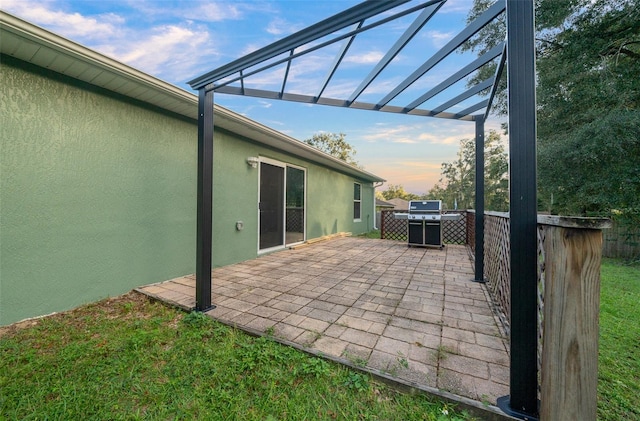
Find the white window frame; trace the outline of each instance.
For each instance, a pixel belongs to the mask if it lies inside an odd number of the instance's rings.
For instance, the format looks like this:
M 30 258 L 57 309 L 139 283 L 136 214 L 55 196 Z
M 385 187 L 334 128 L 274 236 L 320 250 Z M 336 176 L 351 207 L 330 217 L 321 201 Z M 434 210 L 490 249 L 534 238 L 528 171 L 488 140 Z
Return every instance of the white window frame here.
M 355 191 L 356 185 L 359 186 L 359 199 L 353 198 L 353 204 L 354 222 L 361 222 L 362 220 L 362 184 L 360 183 L 354 182 L 354 192 L 353 196 L 355 196 Z M 355 218 L 355 208 L 357 202 L 359 205 L 359 218 Z

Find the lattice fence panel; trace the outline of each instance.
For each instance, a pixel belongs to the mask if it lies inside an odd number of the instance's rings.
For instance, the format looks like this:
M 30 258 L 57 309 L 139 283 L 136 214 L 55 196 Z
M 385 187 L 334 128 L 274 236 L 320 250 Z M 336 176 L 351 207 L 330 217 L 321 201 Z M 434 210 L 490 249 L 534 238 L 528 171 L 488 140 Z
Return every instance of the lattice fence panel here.
M 538 316 L 537 320 L 538 322 L 537 363 L 539 376 L 540 375 L 542 366 L 542 352 L 544 332 L 544 304 L 545 282 L 545 270 L 546 262 L 545 249 L 546 231 L 543 225 L 538 225 L 537 234 L 537 240 L 538 250 L 537 255 L 538 269 L 537 290 Z M 538 379 L 538 392 L 540 398 L 540 379 Z
M 388 210 L 383 210 L 381 213 L 381 238 L 402 241 L 407 241 L 408 219 L 395 219 L 394 212 L 405 213 L 408 211 Z M 465 212 L 453 211 L 443 212 L 446 213 L 462 213 L 463 217 L 459 220 L 444 220 L 442 228 L 443 232 L 443 243 L 448 244 L 465 244 L 467 232 Z
M 466 243 L 470 248 L 472 253 L 475 255 L 475 211 L 466 211 L 466 226 L 467 230 L 466 235 Z
M 466 233 L 467 229 L 466 222 L 466 217 L 465 212 L 455 211 L 446 211 L 443 213 L 457 213 L 462 214 L 462 218 L 458 220 L 444 220 L 442 225 L 443 233 L 443 243 L 450 244 L 466 244 Z
M 484 259 L 485 277 L 487 280 L 487 286 L 495 302 L 500 306 L 504 316 L 503 323 L 507 329 L 510 323 L 510 263 L 509 218 L 493 215 L 485 215 L 484 219 L 485 223 Z
M 394 212 L 405 213 L 409 211 L 405 210 L 383 210 L 381 213 L 381 222 L 380 226 L 381 230 L 381 238 L 386 239 L 402 241 L 407 241 L 408 224 L 408 220 L 404 219 L 395 219 Z
M 503 216 L 498 214 L 485 214 L 484 222 L 485 232 L 485 242 L 484 246 L 485 256 L 485 277 L 487 281 L 487 286 L 493 300 L 501 309 L 504 314 L 502 322 L 509 333 L 510 325 L 510 240 L 509 236 L 510 222 L 507 213 Z M 539 224 L 537 228 L 537 308 L 538 313 L 537 322 L 538 337 L 537 350 L 537 357 L 538 373 L 541 373 L 542 361 L 542 352 L 544 333 L 544 302 L 546 271 L 546 263 L 545 246 L 547 230 L 545 225 Z M 471 212 L 467 212 L 467 241 L 472 250 L 475 243 L 473 239 L 475 215 Z M 540 393 L 540 377 L 539 380 L 538 393 Z

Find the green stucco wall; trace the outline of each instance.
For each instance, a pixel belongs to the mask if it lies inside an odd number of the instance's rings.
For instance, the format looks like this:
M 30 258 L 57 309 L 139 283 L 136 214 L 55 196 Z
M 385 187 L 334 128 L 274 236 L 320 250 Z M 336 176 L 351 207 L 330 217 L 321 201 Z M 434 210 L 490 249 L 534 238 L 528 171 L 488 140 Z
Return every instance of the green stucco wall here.
M 125 292 L 135 286 L 167 279 L 194 271 L 195 167 L 196 146 L 192 139 L 198 134 L 193 122 L 172 117 L 105 95 L 97 90 L 71 85 L 61 78 L 49 78 L 17 67 L 15 62 L 2 56 L 0 106 L 2 116 L 0 166 L 0 324 L 70 308 L 96 299 Z
M 0 326 L 25 318 L 64 310 L 108 296 L 121 294 L 135 287 L 191 273 L 195 270 L 196 152 L 197 122 L 160 111 L 58 75 L 52 75 L 17 60 L 2 55 L 0 76 Z M 339 232 L 363 233 L 373 227 L 373 189 L 370 183 L 362 182 L 362 222 L 353 223 L 353 178 L 265 147 L 217 128 L 214 149 L 214 225 L 213 258 L 215 267 L 256 257 L 258 237 L 258 171 L 245 164 L 247 156 L 264 156 L 307 168 L 307 239 Z M 236 231 L 235 221 L 244 221 L 244 231 Z

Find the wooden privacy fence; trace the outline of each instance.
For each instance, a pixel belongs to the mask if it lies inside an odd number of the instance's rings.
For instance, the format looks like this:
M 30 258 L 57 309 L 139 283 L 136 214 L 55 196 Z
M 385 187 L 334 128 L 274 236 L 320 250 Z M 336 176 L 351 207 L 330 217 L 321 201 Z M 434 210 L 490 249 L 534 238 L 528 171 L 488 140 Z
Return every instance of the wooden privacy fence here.
M 402 241 L 407 241 L 408 223 L 408 219 L 395 219 L 394 213 L 407 213 L 407 210 L 382 210 L 380 224 L 381 238 Z M 467 222 L 466 211 L 444 211 L 443 213 L 461 213 L 463 217 L 459 220 L 446 220 L 442 221 L 443 243 L 448 244 L 466 244 L 467 240 Z
M 540 420 L 568 419 L 596 420 L 599 297 L 600 283 L 600 266 L 603 240 L 602 229 L 610 227 L 611 221 L 599 218 L 575 218 L 539 215 L 537 228 L 538 248 L 538 276 L 537 287 L 538 317 L 538 370 L 540 374 L 539 394 L 541 399 Z M 501 319 L 508 333 L 510 326 L 510 256 L 509 217 L 507 213 L 486 212 L 484 218 L 484 276 L 487 282 L 487 289 L 498 307 Z M 467 240 L 472 252 L 474 248 L 475 219 L 473 211 L 467 211 Z
M 628 259 L 640 258 L 640 227 L 631 227 L 620 223 L 616 221 L 613 221 L 612 227 L 604 231 L 603 240 L 603 257 L 625 258 Z

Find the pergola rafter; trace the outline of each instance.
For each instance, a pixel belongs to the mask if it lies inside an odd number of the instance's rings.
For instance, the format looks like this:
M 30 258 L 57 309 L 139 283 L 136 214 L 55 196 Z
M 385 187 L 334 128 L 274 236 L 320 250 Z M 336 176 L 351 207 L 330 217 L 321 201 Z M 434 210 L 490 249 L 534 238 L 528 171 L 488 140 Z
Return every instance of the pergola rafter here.
M 511 338 L 510 395 L 499 400 L 499 406 L 509 414 L 534 420 L 538 413 L 537 390 L 537 240 L 535 136 L 535 74 L 533 0 L 498 0 L 375 102 L 363 100 L 371 86 L 437 15 L 448 0 L 398 0 L 380 1 L 370 0 L 359 4 L 261 49 L 211 71 L 189 82 L 190 86 L 199 91 L 197 256 L 196 279 L 196 309 L 202 311 L 211 308 L 211 294 L 213 125 L 213 93 L 220 93 L 390 113 L 441 118 L 474 122 L 476 134 L 476 200 L 475 281 L 484 283 L 484 125 L 490 111 L 504 67 L 507 67 L 509 92 L 511 253 Z M 383 56 L 349 93 L 340 98 L 325 95 L 358 37 L 369 31 L 413 14 L 417 15 Z M 463 44 L 506 11 L 506 41 L 451 73 L 434 75 L 434 67 L 458 51 Z M 343 42 L 314 94 L 306 94 L 289 90 L 294 61 L 339 42 Z M 250 77 L 273 70 L 283 64 L 284 68 L 277 90 L 261 89 L 250 86 Z M 452 89 L 463 79 L 496 60 L 498 65 L 494 75 L 461 91 Z M 398 104 L 410 89 L 425 91 L 417 83 L 426 75 L 435 76 L 442 81 L 405 104 Z M 425 105 L 439 96 L 447 97 L 431 110 Z M 507 52 L 511 62 L 506 63 Z

